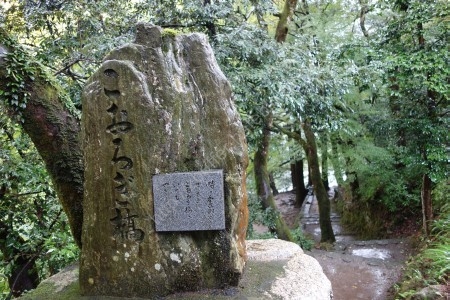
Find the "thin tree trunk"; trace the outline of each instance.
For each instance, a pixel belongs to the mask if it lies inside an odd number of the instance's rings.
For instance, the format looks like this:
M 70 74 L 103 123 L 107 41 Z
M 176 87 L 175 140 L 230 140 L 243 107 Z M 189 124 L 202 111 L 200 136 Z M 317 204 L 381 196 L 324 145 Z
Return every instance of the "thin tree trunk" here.
M 205 23 L 205 25 L 207 29 L 208 37 L 212 40 L 210 41 L 215 41 L 216 39 L 217 32 L 216 27 L 213 20 L 211 19 L 212 20 L 207 20 Z M 211 0 L 204 0 L 203 6 L 205 7 L 211 4 Z
M 298 160 L 291 164 L 291 178 L 295 192 L 296 196 L 295 203 L 295 207 L 301 207 L 302 204 L 308 192 L 305 186 L 304 180 L 303 159 L 302 160 Z
M 294 13 L 295 9 L 297 5 L 297 0 L 286 0 L 282 11 L 279 15 L 279 20 L 277 24 L 276 33 L 275 35 L 276 41 L 281 43 L 286 41 L 287 36 L 288 32 L 288 25 Z
M 358 202 L 359 198 L 359 182 L 357 174 L 355 170 L 355 166 L 352 165 L 351 157 L 347 153 L 352 153 L 355 146 L 352 140 L 345 142 L 341 139 L 339 139 L 339 143 L 341 147 L 345 147 L 345 164 L 346 182 L 350 190 L 348 192 L 349 196 L 346 200 L 351 203 L 354 202 Z
M 272 208 L 276 215 L 275 221 L 277 236 L 282 239 L 293 241 L 293 238 L 287 226 L 286 226 L 277 209 L 274 200 L 273 195 L 269 187 L 270 183 L 267 167 L 267 163 L 270 139 L 270 132 L 272 125 L 272 112 L 269 112 L 265 117 L 265 127 L 263 130 L 263 136 L 255 153 L 254 160 L 255 178 L 258 196 L 261 200 L 264 208 Z M 286 0 L 283 11 L 280 15 L 275 36 L 275 39 L 279 42 L 284 42 L 286 38 L 288 29 L 287 28 L 289 21 L 293 14 L 297 1 L 290 0 Z
M 432 203 L 432 182 L 428 174 L 424 174 L 423 177 L 422 181 L 421 196 L 422 207 L 423 219 L 423 228 L 426 235 L 427 236 L 429 236 L 431 231 L 431 222 L 433 218 Z
M 265 126 L 263 130 L 263 135 L 259 143 L 256 151 L 254 155 L 254 169 L 256 189 L 258 197 L 262 203 L 263 209 L 271 208 L 275 215 L 275 228 L 271 228 L 271 230 L 276 232 L 278 238 L 283 240 L 292 241 L 294 240 L 289 230 L 277 209 L 272 191 L 271 192 L 269 174 L 267 168 L 267 163 L 269 150 L 272 121 L 272 115 L 270 112 L 265 118 Z
M 327 242 L 331 243 L 335 242 L 335 238 L 331 223 L 330 214 L 331 209 L 329 200 L 328 195 L 323 184 L 319 166 L 319 163 L 316 144 L 315 137 L 310 124 L 309 121 L 305 121 L 303 125 L 303 129 L 305 134 L 306 142 L 306 147 L 305 151 L 307 152 L 308 162 L 310 167 L 312 184 L 314 185 L 314 190 L 316 198 L 318 202 L 319 208 L 319 220 L 321 232 L 321 242 Z
M 328 242 L 332 243 L 335 242 L 335 238 L 331 223 L 330 215 L 331 207 L 329 199 L 321 178 L 317 148 L 314 133 L 309 122 L 310 121 L 305 121 L 302 125 L 305 135 L 306 140 L 303 139 L 299 133 L 289 131 L 275 124 L 275 127 L 281 132 L 292 138 L 300 143 L 306 154 L 308 161 L 308 165 L 310 174 L 311 182 L 314 187 L 315 194 L 319 205 L 319 220 L 321 232 L 321 242 Z
M 429 176 L 429 166 L 426 172 L 427 173 L 423 174 L 421 191 L 421 197 L 423 220 L 423 228 L 426 236 L 429 236 L 431 231 L 431 223 L 433 219 L 432 202 L 432 182 Z M 427 106 L 428 110 L 427 115 L 432 120 L 436 118 L 434 109 L 436 105 L 435 100 L 435 93 L 428 89 L 427 92 L 428 99 L 427 100 Z M 423 25 L 420 21 L 417 25 L 418 35 L 419 44 L 421 48 L 425 48 L 425 39 L 423 35 Z M 428 159 L 427 150 L 423 148 L 422 155 L 423 161 L 428 164 Z
M 273 173 L 271 172 L 270 171 L 269 176 L 270 186 L 272 190 L 273 195 L 275 196 L 279 194 L 279 192 L 277 188 L 274 180 Z
M 339 155 L 338 146 L 334 139 L 332 137 L 331 142 L 331 148 L 332 154 L 330 158 L 333 167 L 334 173 L 338 186 L 343 186 L 344 184 L 342 168 Z
M 290 164 L 291 179 L 292 187 L 293 185 L 293 190 L 296 191 L 298 182 L 298 175 L 296 169 L 296 165 L 297 161 L 294 161 L 296 162 Z
M 359 0 L 360 6 L 361 4 L 360 15 L 360 27 L 363 34 L 367 39 L 369 36 L 368 30 L 367 29 L 365 25 L 365 17 L 367 13 L 369 10 L 367 0 Z
M 321 137 L 321 165 L 322 169 L 321 175 L 323 184 L 327 192 L 329 189 L 328 166 L 328 136 L 324 131 Z

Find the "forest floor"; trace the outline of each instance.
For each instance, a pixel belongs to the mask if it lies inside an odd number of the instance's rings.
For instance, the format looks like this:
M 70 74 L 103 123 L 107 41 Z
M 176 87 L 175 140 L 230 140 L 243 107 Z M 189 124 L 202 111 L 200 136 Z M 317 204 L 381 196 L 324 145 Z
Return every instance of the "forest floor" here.
M 413 251 L 410 238 L 396 232 L 392 234 L 397 238 L 378 240 L 360 240 L 353 234 L 344 228 L 340 222 L 340 217 L 334 209 L 334 200 L 332 200 L 332 208 L 331 217 L 333 229 L 337 240 L 333 248 L 326 251 L 319 249 L 320 234 L 317 199 L 313 196 L 307 196 L 301 208 L 296 208 L 294 204 L 295 194 L 291 192 L 281 193 L 275 197 L 277 206 L 288 226 L 293 229 L 300 225 L 304 234 L 315 241 L 316 245 L 311 251 L 304 252 L 316 258 L 321 265 L 325 273 L 332 283 L 334 300 L 363 299 L 393 299 L 393 286 L 400 278 L 404 264 Z M 255 231 L 262 232 L 268 229 L 261 226 L 256 226 Z M 330 195 L 331 200 L 334 195 Z

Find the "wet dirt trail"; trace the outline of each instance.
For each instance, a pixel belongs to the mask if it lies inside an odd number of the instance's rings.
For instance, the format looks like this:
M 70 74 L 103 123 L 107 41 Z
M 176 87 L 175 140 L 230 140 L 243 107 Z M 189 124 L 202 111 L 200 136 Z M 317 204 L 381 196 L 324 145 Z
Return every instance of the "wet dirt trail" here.
M 331 250 L 327 251 L 314 248 L 310 251 L 304 252 L 316 258 L 321 265 L 325 273 L 332 283 L 334 300 L 369 299 L 393 299 L 392 286 L 400 278 L 402 267 L 411 253 L 411 246 L 408 239 L 367 240 L 367 241 L 358 240 L 352 233 L 347 231 L 340 223 L 340 217 L 334 210 L 332 205 L 331 219 L 337 242 Z M 288 192 L 277 195 L 276 203 L 288 226 L 294 227 L 299 224 L 305 234 L 319 243 L 320 239 L 319 217 L 317 201 L 313 195 L 307 196 L 301 209 L 293 207 L 295 195 Z

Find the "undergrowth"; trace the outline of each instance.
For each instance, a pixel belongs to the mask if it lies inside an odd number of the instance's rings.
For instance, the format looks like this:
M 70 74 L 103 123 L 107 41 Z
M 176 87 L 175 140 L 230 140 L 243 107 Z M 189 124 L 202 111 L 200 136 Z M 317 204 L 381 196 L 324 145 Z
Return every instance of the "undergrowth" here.
M 446 203 L 441 207 L 439 216 L 433 223 L 432 235 L 426 240 L 422 241 L 422 247 L 419 253 L 408 261 L 402 280 L 395 286 L 397 295 L 395 299 L 414 299 L 414 295 L 424 288 L 433 285 L 448 285 L 450 278 L 450 203 Z
M 254 231 L 253 226 L 254 223 L 263 225 L 269 228 L 275 228 L 275 213 L 278 213 L 269 208 L 264 211 L 261 204 L 256 197 L 249 195 L 249 224 L 247 232 L 247 239 L 264 239 L 277 238 L 276 233 L 271 231 L 260 233 Z M 294 242 L 298 244 L 303 250 L 311 250 L 312 246 L 314 245 L 314 241 L 305 236 L 300 228 L 297 228 L 290 231 L 294 239 Z

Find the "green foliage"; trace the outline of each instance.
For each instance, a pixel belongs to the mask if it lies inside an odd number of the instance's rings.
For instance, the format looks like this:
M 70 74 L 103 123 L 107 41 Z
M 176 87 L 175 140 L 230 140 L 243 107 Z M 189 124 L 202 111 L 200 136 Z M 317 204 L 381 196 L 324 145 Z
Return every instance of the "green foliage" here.
M 314 241 L 306 236 L 304 235 L 303 231 L 299 228 L 298 228 L 291 231 L 292 234 L 296 243 L 304 250 L 310 251 L 314 245 Z
M 9 38 L 7 38 L 3 28 L 0 28 L 0 44 L 6 46 L 7 51 L 8 51 L 4 59 L 5 63 L 4 70 L 4 77 L 6 83 L 4 89 L 0 89 L 0 105 L 6 105 L 6 107 L 12 111 L 18 121 L 23 121 L 21 112 L 26 106 L 29 97 L 29 93 L 26 88 L 26 81 L 34 81 L 35 69 L 29 59 L 29 57 L 23 49 L 14 41 Z
M 350 154 L 353 158 L 350 166 L 350 170 L 354 170 L 359 179 L 359 200 L 363 202 L 372 203 L 380 203 L 391 212 L 395 212 L 403 209 L 411 205 L 416 206 L 419 204 L 418 199 L 408 191 L 404 178 L 400 172 L 395 166 L 395 158 L 387 149 L 375 146 L 369 141 L 359 141 L 355 148 L 351 149 L 352 153 Z
M 335 59 L 331 53 L 323 58 L 323 63 L 317 64 L 317 59 L 311 49 L 311 37 L 299 37 L 291 42 L 282 44 L 277 43 L 266 31 L 251 24 L 244 24 L 237 28 L 232 29 L 217 36 L 219 47 L 215 50 L 219 62 L 233 85 L 237 103 L 247 130 L 247 135 L 250 143 L 259 139 L 262 129 L 264 118 L 270 111 L 274 112 L 276 122 L 286 123 L 294 129 L 299 129 L 300 121 L 314 116 L 314 127 L 319 128 L 341 122 L 339 111 L 333 108 L 335 104 L 342 102 L 342 96 L 347 90 L 346 70 L 333 63 Z M 323 46 L 321 50 L 325 52 L 330 51 Z
M 447 130 L 448 118 L 445 118 L 450 93 L 448 59 L 448 24 L 445 20 L 448 16 L 448 1 L 419 1 L 415 0 L 408 2 L 407 10 L 402 10 L 393 18 L 389 21 L 386 30 L 380 31 L 380 51 L 384 56 L 384 64 L 386 69 L 385 78 L 386 88 L 390 91 L 389 102 L 393 120 L 392 124 L 396 131 L 399 145 L 403 147 L 403 159 L 406 166 L 420 169 L 419 174 L 429 174 L 435 183 L 445 177 L 447 158 L 445 150 L 445 142 L 448 136 Z
M 6 87 L 0 91 L 1 105 L 0 183 L 9 191 L 1 205 L 3 222 L 8 222 L 10 249 L 22 253 L 38 253 L 42 259 L 37 262 L 42 276 L 49 274 L 76 257 L 76 251 L 67 232 L 67 225 L 58 206 L 43 165 L 30 143 L 17 126 L 5 120 L 5 108 L 10 107 L 21 122 L 20 110 L 26 107 L 29 96 L 25 82 L 33 82 L 37 73 L 47 81 L 54 76 L 68 96 L 66 106 L 80 108 L 80 91 L 85 81 L 97 68 L 105 54 L 113 48 L 130 41 L 137 21 L 147 21 L 182 32 L 200 31 L 209 35 L 218 61 L 231 83 L 251 149 L 261 136 L 265 116 L 272 112 L 276 122 L 296 132 L 305 119 L 311 119 L 315 133 L 325 132 L 337 138 L 332 142 L 339 146 L 337 160 L 344 165 L 348 184 L 358 178 L 359 188 L 354 196 L 353 212 L 359 225 L 379 225 L 380 219 L 371 220 L 373 210 L 387 210 L 394 216 L 406 209 L 417 209 L 420 197 L 419 189 L 421 175 L 427 172 L 438 186 L 433 193 L 437 209 L 441 209 L 446 201 L 445 181 L 447 162 L 446 146 L 447 141 L 449 84 L 448 51 L 448 1 L 376 1 L 366 19 L 371 25 L 370 38 L 366 39 L 355 29 L 354 10 L 344 1 L 309 1 L 309 12 L 300 0 L 286 42 L 275 43 L 273 34 L 277 19 L 272 16 L 280 10 L 276 2 L 267 0 L 213 1 L 191 0 L 147 1 L 102 1 L 10 1 L 10 7 L 1 6 L 0 20 L 2 28 L 26 46 L 26 51 L 13 40 L 6 40 L 2 34 L 0 42 L 13 50 L 6 56 Z M 273 138 L 269 167 L 279 179 L 287 170 L 279 165 L 304 154 L 282 137 Z M 250 196 L 250 224 L 256 222 L 274 228 L 275 212 L 271 209 L 262 212 L 259 201 Z M 37 217 L 34 210 L 41 206 L 43 217 Z M 294 231 L 300 242 L 306 244 L 300 232 Z M 44 68 L 54 74 L 42 74 Z M 248 235 L 255 236 L 250 225 Z M 36 72 L 36 65 L 45 66 Z
M 441 284 L 446 285 L 450 277 L 450 204 L 448 203 L 441 208 L 439 218 L 433 223 L 432 236 L 430 240 L 425 241 L 423 247 L 420 252 L 409 260 L 401 282 L 396 285 L 396 292 L 401 299 L 408 299 L 418 291 L 425 287 L 430 285 Z
M 446 148 L 448 137 L 448 129 L 447 106 L 450 88 L 449 84 L 448 55 L 448 1 L 401 1 L 403 5 L 398 5 L 399 1 L 377 1 L 366 17 L 372 27 L 368 40 L 348 40 L 340 49 L 339 61 L 347 66 L 349 62 L 354 63 L 354 88 L 344 97 L 348 106 L 352 110 L 350 114 L 346 113 L 348 128 L 339 128 L 334 133 L 346 166 L 348 185 L 353 184 L 359 188 L 347 195 L 352 204 L 344 208 L 345 213 L 355 222 L 355 227 L 367 228 L 369 224 L 373 224 L 376 212 L 385 211 L 391 215 L 390 220 L 419 211 L 421 182 L 423 174 L 428 174 L 437 185 L 445 181 L 448 162 Z M 435 190 L 433 195 L 434 201 L 443 201 L 443 194 Z
M 24 135 L 17 124 L 9 122 L 0 112 L 0 233 L 0 250 L 1 254 L 0 273 L 7 277 L 11 275 L 12 271 L 17 268 L 17 258 L 24 258 L 30 261 L 35 261 L 39 277 L 43 279 L 55 273 L 78 258 L 79 251 L 72 238 L 66 217 L 59 204 L 42 160 L 33 146 L 28 136 Z M 6 293 L 9 288 L 5 280 L 0 282 L 2 292 Z
M 9 288 L 8 281 L 7 277 L 3 274 L 5 272 L 1 272 L 0 275 L 0 299 L 4 299 L 8 296 L 9 292 Z
M 266 233 L 258 233 L 254 232 L 253 228 L 253 224 L 258 224 L 266 226 L 269 228 L 275 228 L 275 217 L 273 212 L 270 208 L 266 210 L 263 210 L 261 202 L 257 198 L 253 193 L 250 193 L 248 201 L 249 213 L 249 226 L 247 232 L 247 239 L 261 239 L 274 238 L 275 236 L 270 230 Z
M 108 0 L 98 1 L 41 2 L 23 1 L 11 2 L 10 7 L 4 10 L 5 15 L 2 26 L 6 32 L 15 37 L 21 43 L 27 45 L 27 51 L 31 54 L 32 60 L 38 62 L 50 70 L 69 95 L 73 103 L 80 109 L 80 95 L 83 84 L 96 69 L 106 54 L 112 49 L 131 41 L 136 22 L 148 20 L 149 4 L 122 2 Z
M 434 203 L 433 204 L 434 210 L 439 211 L 443 210 L 443 206 L 448 205 L 448 196 L 450 193 L 450 185 L 444 180 L 443 180 L 436 185 L 432 192 L 433 199 Z
M 276 225 L 276 214 L 280 214 L 279 213 L 270 208 L 263 210 L 261 203 L 255 196 L 249 196 L 249 227 L 247 231 L 247 239 L 264 239 L 277 238 L 276 234 L 274 233 Z M 290 231 L 296 244 L 297 243 L 302 249 L 310 251 L 313 245 L 314 245 L 314 241 L 304 235 L 304 234 L 300 228 L 297 228 Z M 253 228 L 253 224 L 263 225 L 269 228 L 269 231 L 261 233 L 255 232 Z

